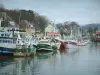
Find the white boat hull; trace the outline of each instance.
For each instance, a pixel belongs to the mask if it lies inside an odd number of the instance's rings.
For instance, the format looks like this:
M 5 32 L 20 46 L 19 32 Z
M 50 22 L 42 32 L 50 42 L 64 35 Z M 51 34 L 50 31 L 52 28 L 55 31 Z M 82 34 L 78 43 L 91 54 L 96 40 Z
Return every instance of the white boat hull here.
M 16 44 L 10 43 L 11 44 L 7 43 L 0 43 L 0 47 L 11 48 L 12 49 L 16 48 Z
M 79 46 L 72 44 L 67 44 L 66 47 L 68 49 L 77 49 Z
M 80 40 L 82 41 L 72 41 L 68 42 L 68 43 L 66 47 L 67 48 L 71 48 L 69 49 L 74 48 L 79 48 L 81 46 L 85 46 L 91 41 L 86 41 Z
M 61 43 L 56 43 L 57 49 L 61 49 L 60 48 Z

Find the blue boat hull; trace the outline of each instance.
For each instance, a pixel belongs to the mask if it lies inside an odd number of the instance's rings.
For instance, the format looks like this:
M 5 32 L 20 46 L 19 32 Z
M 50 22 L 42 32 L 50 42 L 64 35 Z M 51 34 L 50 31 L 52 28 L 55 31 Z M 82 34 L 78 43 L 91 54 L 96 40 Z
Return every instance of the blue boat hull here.
M 0 52 L 0 56 L 13 56 L 13 53 L 6 53 Z
M 8 48 L 0 47 L 0 56 L 13 56 L 14 49 Z

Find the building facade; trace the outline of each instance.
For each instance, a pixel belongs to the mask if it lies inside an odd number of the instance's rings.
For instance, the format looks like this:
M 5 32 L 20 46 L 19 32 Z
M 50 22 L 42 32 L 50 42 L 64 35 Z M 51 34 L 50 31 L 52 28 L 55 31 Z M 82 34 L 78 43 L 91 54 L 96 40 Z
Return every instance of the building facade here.
M 52 37 L 59 37 L 60 36 L 60 32 L 59 31 L 54 24 L 49 24 L 45 29 L 45 36 Z

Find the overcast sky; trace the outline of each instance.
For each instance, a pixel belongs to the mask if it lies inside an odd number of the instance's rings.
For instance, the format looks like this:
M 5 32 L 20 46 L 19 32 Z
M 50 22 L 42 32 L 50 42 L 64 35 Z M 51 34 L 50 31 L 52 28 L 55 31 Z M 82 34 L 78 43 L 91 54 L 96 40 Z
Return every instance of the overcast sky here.
M 2 4 L 6 7 L 4 8 L 13 9 L 25 9 L 29 10 L 30 9 L 42 15 L 48 16 L 47 17 L 51 20 L 57 22 L 55 23 L 59 22 L 70 21 L 74 21 L 79 22 L 77 23 L 84 25 L 82 24 L 95 23 L 100 23 L 100 0 L 0 0 L 0 4 Z

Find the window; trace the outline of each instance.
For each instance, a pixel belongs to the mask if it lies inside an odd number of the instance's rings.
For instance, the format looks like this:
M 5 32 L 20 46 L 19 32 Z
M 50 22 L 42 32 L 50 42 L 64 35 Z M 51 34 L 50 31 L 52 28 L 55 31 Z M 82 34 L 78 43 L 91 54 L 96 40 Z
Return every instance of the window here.
M 2 43 L 2 40 L 0 38 L 0 43 Z
M 10 40 L 6 41 L 9 43 L 10 43 Z
M 5 40 L 3 40 L 3 43 L 5 43 Z
M 3 43 L 7 43 L 8 42 L 5 38 L 3 41 Z
M 4 43 L 7 43 L 7 41 L 6 39 Z
M 19 45 L 19 40 L 18 43 Z
M 10 40 L 10 43 L 12 43 L 12 40 Z
M 5 34 L 5 36 L 10 36 L 7 34 Z
M 12 43 L 12 40 L 8 40 L 8 43 Z
M 16 43 L 16 41 L 14 39 L 14 43 Z
M 41 40 L 41 38 L 38 39 Z
M 5 34 L 1 34 L 2 38 L 4 35 Z

